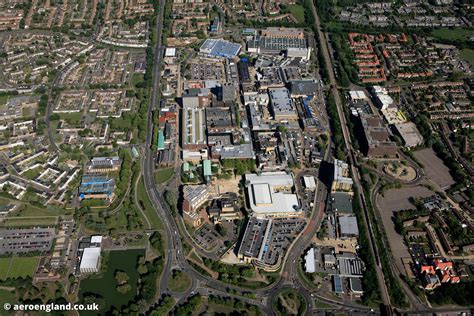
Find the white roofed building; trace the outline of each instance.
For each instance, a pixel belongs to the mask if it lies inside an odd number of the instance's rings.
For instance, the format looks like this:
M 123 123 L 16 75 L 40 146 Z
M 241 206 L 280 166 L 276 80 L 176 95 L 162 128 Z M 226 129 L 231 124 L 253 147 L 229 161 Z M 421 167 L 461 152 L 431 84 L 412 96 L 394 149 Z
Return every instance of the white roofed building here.
M 245 179 L 250 207 L 256 217 L 295 217 L 304 215 L 302 210 L 301 210 L 297 195 L 292 192 L 294 185 L 294 180 L 291 174 L 284 172 L 276 171 L 278 172 L 264 172 L 260 174 L 246 174 Z
M 99 272 L 101 257 L 101 248 L 99 247 L 94 247 L 90 248 L 85 248 L 82 255 L 80 266 L 80 272 L 81 274 L 86 273 L 97 273 Z
M 308 273 L 312 273 L 316 272 L 315 252 L 314 248 L 310 248 L 305 256 L 305 272 Z
M 353 181 L 350 176 L 349 169 L 349 165 L 345 162 L 340 160 L 334 159 L 334 177 L 332 185 L 331 192 L 342 191 L 346 191 L 351 192 L 352 190 Z

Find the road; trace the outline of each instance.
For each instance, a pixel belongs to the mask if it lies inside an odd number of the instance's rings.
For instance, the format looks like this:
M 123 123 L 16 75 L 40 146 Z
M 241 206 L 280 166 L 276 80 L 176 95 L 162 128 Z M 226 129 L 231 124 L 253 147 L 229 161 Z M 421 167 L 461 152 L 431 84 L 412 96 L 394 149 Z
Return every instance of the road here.
M 364 224 L 369 234 L 369 245 L 368 245 L 373 256 L 376 260 L 376 273 L 383 304 L 389 306 L 391 305 L 389 296 L 385 281 L 383 272 L 375 242 L 374 234 L 372 228 L 368 215 L 368 211 L 359 175 L 357 168 L 357 161 L 355 157 L 343 108 L 341 96 L 337 88 L 337 83 L 332 65 L 333 63 L 330 56 L 328 39 L 325 33 L 322 31 L 321 24 L 314 2 L 312 2 L 312 9 L 315 19 L 315 27 L 320 40 L 320 48 L 323 55 L 326 66 L 332 93 L 335 101 L 345 144 L 355 186 L 359 192 L 358 199 L 364 211 Z

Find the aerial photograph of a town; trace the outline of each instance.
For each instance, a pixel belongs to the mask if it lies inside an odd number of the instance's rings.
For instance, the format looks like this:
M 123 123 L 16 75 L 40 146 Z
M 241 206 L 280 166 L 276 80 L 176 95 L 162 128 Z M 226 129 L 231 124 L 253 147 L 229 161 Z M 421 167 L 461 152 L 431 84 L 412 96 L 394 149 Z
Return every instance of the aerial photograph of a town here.
M 474 315 L 474 0 L 0 0 L 0 316 L 187 315 L 318 315 L 322 316 L 381 315 Z

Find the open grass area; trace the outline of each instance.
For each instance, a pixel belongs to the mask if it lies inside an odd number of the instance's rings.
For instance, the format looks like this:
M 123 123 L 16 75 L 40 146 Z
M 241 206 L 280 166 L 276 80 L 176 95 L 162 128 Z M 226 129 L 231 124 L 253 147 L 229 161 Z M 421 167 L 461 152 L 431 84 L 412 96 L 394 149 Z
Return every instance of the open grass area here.
M 2 306 L 6 303 L 10 303 L 11 304 L 19 302 L 15 291 L 9 291 L 4 289 L 0 289 L 0 306 Z
M 79 125 L 80 122 L 82 117 L 83 113 L 79 112 L 80 113 L 61 113 L 60 115 L 61 119 L 64 119 L 68 124 L 75 125 Z
M 43 217 L 29 217 L 25 218 L 21 217 L 12 217 L 4 219 L 4 221 L 0 223 L 0 227 L 22 227 L 43 226 L 56 225 L 58 220 L 58 217 L 54 216 L 45 216 Z
M 305 301 L 304 297 L 295 290 L 290 288 L 282 289 L 274 299 L 272 303 L 274 309 L 277 315 L 306 315 L 307 305 L 308 302 Z
M 318 300 L 315 301 L 315 306 L 316 308 L 327 309 L 334 308 L 334 306 L 326 303 L 322 301 Z
M 11 96 L 7 95 L 0 95 L 0 105 L 4 105 L 6 104 L 8 100 Z
M 172 277 L 169 281 L 168 287 L 171 291 L 179 293 L 185 292 L 191 285 L 191 280 L 189 276 L 185 273 L 180 271 L 178 272 L 174 272 Z
M 474 50 L 470 49 L 462 49 L 460 52 L 460 54 L 461 58 L 462 58 L 470 63 L 471 67 L 474 67 Z
M 150 228 L 153 229 L 161 229 L 162 227 L 162 223 L 147 194 L 145 190 L 143 179 L 144 178 L 141 178 L 137 186 L 137 191 L 136 191 L 138 202 L 140 203 L 140 207 L 144 210 L 145 214 L 149 221 L 151 226 Z
M 440 29 L 436 29 L 432 31 L 431 35 L 438 38 L 442 39 L 451 40 L 462 41 L 466 41 L 470 40 L 470 36 L 474 36 L 474 31 L 469 29 L 463 29 L 459 28 L 453 29 L 446 28 L 442 28 Z
M 135 86 L 139 83 L 143 81 L 144 79 L 144 75 L 135 73 L 132 76 L 132 85 Z
M 173 176 L 174 172 L 174 168 L 168 168 L 166 169 L 160 169 L 155 172 L 155 180 L 158 185 L 167 181 Z
M 21 211 L 18 212 L 16 216 L 24 217 L 43 216 L 53 216 L 68 215 L 72 215 L 73 211 L 71 210 L 59 209 L 61 208 L 53 206 L 49 206 L 46 208 L 42 208 L 29 204 L 24 204 L 22 207 Z
M 35 272 L 38 264 L 39 258 L 37 257 L 10 257 L 8 258 L 0 258 L 0 279 L 14 278 L 32 276 Z
M 145 250 L 139 250 L 111 251 L 109 254 L 105 273 L 97 278 L 92 277 L 81 282 L 80 287 L 80 298 L 82 299 L 86 293 L 92 293 L 101 296 L 108 305 L 100 308 L 102 312 L 108 311 L 112 306 L 119 307 L 126 304 L 134 298 L 137 290 L 138 272 L 136 268 L 139 256 L 145 256 Z M 125 272 L 129 278 L 128 282 L 131 287 L 130 291 L 123 293 L 117 292 L 117 282 L 115 278 L 115 272 L 118 270 Z M 85 312 L 80 314 L 89 315 L 97 315 L 93 312 L 89 313 Z
M 304 7 L 301 5 L 298 4 L 288 5 L 288 10 L 290 11 L 291 15 L 297 19 L 299 23 L 303 23 L 305 22 Z

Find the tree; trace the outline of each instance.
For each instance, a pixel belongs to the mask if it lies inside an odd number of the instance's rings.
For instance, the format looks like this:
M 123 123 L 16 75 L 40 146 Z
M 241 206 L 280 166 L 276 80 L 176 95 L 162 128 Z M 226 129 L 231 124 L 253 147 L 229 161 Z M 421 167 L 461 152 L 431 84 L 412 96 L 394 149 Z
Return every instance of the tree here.
M 126 272 L 117 270 L 115 273 L 115 278 L 117 282 L 120 286 L 120 284 L 128 283 L 129 277 L 127 273 Z

